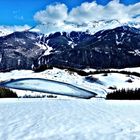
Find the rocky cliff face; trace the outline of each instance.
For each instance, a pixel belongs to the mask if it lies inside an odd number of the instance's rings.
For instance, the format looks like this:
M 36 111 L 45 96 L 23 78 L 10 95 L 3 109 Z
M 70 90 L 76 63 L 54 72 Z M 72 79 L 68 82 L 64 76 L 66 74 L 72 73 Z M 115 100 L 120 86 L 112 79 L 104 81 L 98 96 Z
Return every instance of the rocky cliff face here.
M 22 32 L 16 32 L 4 37 L 0 37 L 0 70 L 21 69 L 31 69 L 34 67 L 38 67 L 46 65 L 51 66 L 67 67 L 78 68 L 88 68 L 86 67 L 95 68 L 122 68 L 127 67 L 140 66 L 140 30 L 135 28 L 126 26 L 121 26 L 123 27 L 118 27 L 114 29 L 100 31 L 92 35 L 87 32 L 73 32 L 75 31 L 69 33 L 65 32 L 58 32 L 51 34 L 47 36 L 33 32 L 28 31 Z

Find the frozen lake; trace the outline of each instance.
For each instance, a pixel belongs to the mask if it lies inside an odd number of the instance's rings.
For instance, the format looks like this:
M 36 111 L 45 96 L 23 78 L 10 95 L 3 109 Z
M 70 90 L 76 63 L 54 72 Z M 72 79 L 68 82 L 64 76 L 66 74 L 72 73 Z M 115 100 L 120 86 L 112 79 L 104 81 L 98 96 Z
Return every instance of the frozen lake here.
M 28 90 L 40 92 L 49 93 L 60 95 L 70 96 L 75 97 L 84 98 L 88 99 L 87 98 L 95 97 L 93 96 L 97 95 L 93 92 L 80 88 L 70 84 L 56 81 L 44 79 L 38 78 L 24 78 L 22 79 L 13 80 L 6 82 L 2 83 L 1 85 L 5 87 L 16 89 L 24 90 Z

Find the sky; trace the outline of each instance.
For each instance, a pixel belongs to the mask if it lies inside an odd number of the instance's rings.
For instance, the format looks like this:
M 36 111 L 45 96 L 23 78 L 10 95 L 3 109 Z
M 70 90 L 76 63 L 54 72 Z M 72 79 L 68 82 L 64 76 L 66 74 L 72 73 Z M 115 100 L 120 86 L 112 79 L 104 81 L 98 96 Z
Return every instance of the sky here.
M 37 24 L 37 23 L 50 24 L 64 24 L 64 21 L 69 22 L 78 22 L 85 23 L 86 20 L 99 20 L 103 18 L 112 18 L 112 19 L 117 17 L 118 19 L 122 18 L 119 16 L 122 15 L 124 19 L 125 20 L 129 20 L 133 18 L 134 17 L 139 20 L 140 12 L 140 0 L 95 0 L 97 1 L 89 0 L 0 0 L 0 25 L 6 25 L 10 26 L 17 25 L 23 25 L 28 24 L 26 25 L 33 26 Z

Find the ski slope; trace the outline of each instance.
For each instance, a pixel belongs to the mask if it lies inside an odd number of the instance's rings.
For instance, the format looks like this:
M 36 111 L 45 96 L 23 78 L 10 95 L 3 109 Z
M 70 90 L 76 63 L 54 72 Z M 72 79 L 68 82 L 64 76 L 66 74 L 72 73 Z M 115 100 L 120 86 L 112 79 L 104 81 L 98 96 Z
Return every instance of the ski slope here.
M 81 99 L 66 100 L 50 99 L 0 99 L 0 116 L 0 140 L 135 140 L 133 139 L 140 140 L 140 116 L 139 118 L 140 111 L 139 109 L 140 105 L 140 101 L 108 101 L 101 99 L 93 99 L 89 100 Z

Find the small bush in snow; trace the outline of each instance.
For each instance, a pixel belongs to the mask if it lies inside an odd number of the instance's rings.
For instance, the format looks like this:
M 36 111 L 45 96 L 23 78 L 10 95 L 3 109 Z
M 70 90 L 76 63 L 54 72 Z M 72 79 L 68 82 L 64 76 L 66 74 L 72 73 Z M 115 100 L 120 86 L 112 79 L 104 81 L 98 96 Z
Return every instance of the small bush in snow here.
M 115 90 L 118 88 L 115 86 L 111 86 L 109 87 L 108 88 L 108 89 Z
M 57 96 L 53 95 L 47 95 L 47 98 L 57 98 Z
M 108 73 L 104 73 L 103 76 L 108 76 Z
M 126 82 L 131 83 L 133 82 L 132 79 L 128 79 L 127 81 L 126 79 Z
M 25 95 L 20 98 L 45 98 L 47 96 L 43 95 Z

